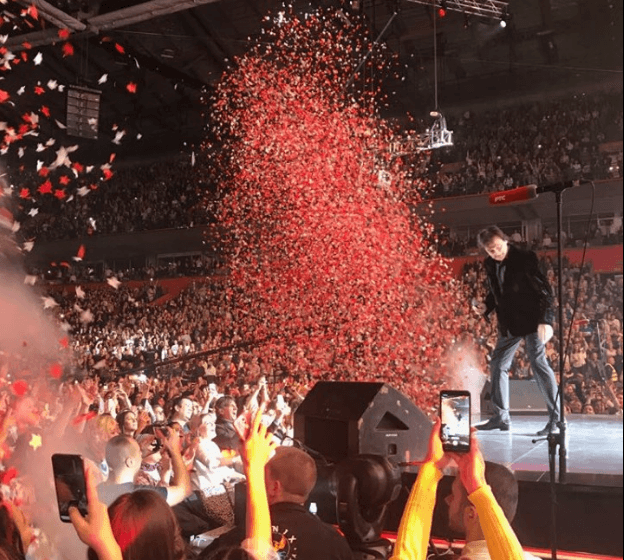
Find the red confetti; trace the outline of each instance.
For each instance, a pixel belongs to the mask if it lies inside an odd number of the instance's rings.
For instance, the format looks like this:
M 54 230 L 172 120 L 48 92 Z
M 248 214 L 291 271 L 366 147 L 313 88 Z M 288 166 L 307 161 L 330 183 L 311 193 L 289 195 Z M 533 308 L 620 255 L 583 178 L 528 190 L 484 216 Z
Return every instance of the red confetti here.
M 91 411 L 77 416 L 72 420 L 72 424 L 76 426 L 88 421 L 98 415 L 96 411 Z
M 15 467 L 11 467 L 7 469 L 7 470 L 3 472 L 1 477 L 0 479 L 0 483 L 4 485 L 9 485 L 13 479 L 17 477 L 18 473 L 17 469 Z
M 33 4 L 34 5 L 29 6 L 26 12 L 30 17 L 36 20 L 37 18 L 38 20 L 38 12 L 37 7 Z
M 83 259 L 85 255 L 86 251 L 85 247 L 84 245 L 80 245 L 76 256 L 80 259 Z
M 7 91 L 1 90 L 0 91 L 0 103 L 3 103 L 7 101 L 10 97 L 9 93 Z
M 78 162 L 74 162 L 73 164 L 72 162 L 72 170 L 73 168 L 76 172 L 81 173 L 84 171 L 84 166 Z
M 23 48 L 28 50 L 32 48 L 32 46 L 31 44 L 27 42 L 23 42 L 22 45 Z
M 54 191 L 54 195 L 57 199 L 61 200 L 65 198 L 66 196 L 66 195 L 65 191 L 61 189 L 58 189 Z
M 52 378 L 56 379 L 60 379 L 62 375 L 63 371 L 61 364 L 57 363 L 55 363 L 50 366 L 50 374 Z
M 20 191 L 20 198 L 24 198 L 22 199 L 28 198 L 30 197 L 30 193 L 29 189 L 25 188 L 22 188 Z
M 68 337 L 64 337 L 59 340 L 60 345 L 64 348 L 68 348 L 69 346 L 69 339 Z
M 38 172 L 39 175 L 43 177 L 47 177 L 49 174 L 49 170 L 46 166 L 42 166 L 40 170 Z
M 65 185 L 69 184 L 71 180 L 68 176 L 64 175 L 59 178 L 59 183 L 63 185 Z
M 50 117 L 50 109 L 46 106 L 42 106 L 41 108 L 41 112 L 44 116 L 49 117 Z
M 126 87 L 127 91 L 131 93 L 136 93 L 137 89 L 137 84 L 133 82 L 129 82 Z
M 44 88 L 40 86 L 36 86 L 34 89 L 34 91 L 37 95 L 41 95 L 45 93 L 45 89 Z
M 119 53 L 124 54 L 125 54 L 125 50 L 123 46 L 117 43 L 115 43 L 115 48 Z
M 58 30 L 58 36 L 62 39 L 68 39 L 70 35 L 70 33 L 69 29 L 64 28 Z
M 113 177 L 113 173 L 109 168 L 108 170 L 107 168 L 103 170 L 104 179 L 107 180 L 111 179 Z
M 70 43 L 64 43 L 62 47 L 63 57 L 72 56 L 74 53 L 74 48 L 72 44 Z
M 38 191 L 39 193 L 44 194 L 48 194 L 52 193 L 52 183 L 49 181 L 51 180 L 47 180 L 39 186 Z
M 14 395 L 20 397 L 24 396 L 28 392 L 29 388 L 28 383 L 24 380 L 18 380 L 13 382 L 11 386 L 11 390 Z
M 402 159 L 392 157 L 391 147 L 396 137 L 392 128 L 371 109 L 374 94 L 357 93 L 365 98 L 358 104 L 346 92 L 352 72 L 362 57 L 362 45 L 346 34 L 339 18 L 309 16 L 303 20 L 286 19 L 274 28 L 270 42 L 265 39 L 240 60 L 218 85 L 214 105 L 218 148 L 206 155 L 214 160 L 216 169 L 228 169 L 221 186 L 224 195 L 219 218 L 231 235 L 222 241 L 230 247 L 231 293 L 254 296 L 232 298 L 233 316 L 246 317 L 242 334 L 252 340 L 265 340 L 258 357 L 273 369 L 332 379 L 389 382 L 407 393 L 418 406 L 434 407 L 439 387 L 445 382 L 444 355 L 453 343 L 461 325 L 458 302 L 462 300 L 447 261 L 438 255 L 430 243 L 429 223 L 415 221 L 409 206 L 421 197 L 412 175 L 420 156 Z

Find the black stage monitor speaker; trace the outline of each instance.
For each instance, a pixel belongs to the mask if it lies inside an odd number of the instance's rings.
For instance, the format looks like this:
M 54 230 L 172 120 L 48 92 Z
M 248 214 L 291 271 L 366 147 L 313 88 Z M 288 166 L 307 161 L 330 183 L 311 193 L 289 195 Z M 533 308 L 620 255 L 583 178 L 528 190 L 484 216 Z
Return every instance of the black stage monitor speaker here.
M 525 379 L 519 380 L 509 379 L 509 393 L 510 413 L 518 415 L 542 415 L 548 413 L 545 402 L 535 379 Z M 485 384 L 481 394 L 481 415 L 490 415 L 494 413 L 491 403 L 491 382 L 488 380 Z
M 315 385 L 295 412 L 294 427 L 294 437 L 307 447 L 319 453 L 329 460 L 338 461 L 361 454 L 369 454 L 385 456 L 393 463 L 423 459 L 426 454 L 431 423 L 423 412 L 399 391 L 384 383 L 348 382 L 330 382 L 322 381 Z

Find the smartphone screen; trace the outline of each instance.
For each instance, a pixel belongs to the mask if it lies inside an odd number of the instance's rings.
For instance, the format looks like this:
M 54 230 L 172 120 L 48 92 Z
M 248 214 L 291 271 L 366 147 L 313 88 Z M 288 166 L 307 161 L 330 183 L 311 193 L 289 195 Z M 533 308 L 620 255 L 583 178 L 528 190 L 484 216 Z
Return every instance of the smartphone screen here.
M 64 522 L 70 522 L 69 511 L 70 506 L 76 506 L 82 515 L 87 515 L 87 502 L 86 483 L 84 471 L 84 463 L 83 459 L 80 455 L 58 454 L 52 455 L 53 472 L 60 518 Z
M 440 436 L 444 451 L 459 452 L 466 452 L 470 450 L 470 416 L 471 412 L 470 401 L 470 395 L 469 391 L 447 390 L 440 391 L 440 415 L 441 421 Z

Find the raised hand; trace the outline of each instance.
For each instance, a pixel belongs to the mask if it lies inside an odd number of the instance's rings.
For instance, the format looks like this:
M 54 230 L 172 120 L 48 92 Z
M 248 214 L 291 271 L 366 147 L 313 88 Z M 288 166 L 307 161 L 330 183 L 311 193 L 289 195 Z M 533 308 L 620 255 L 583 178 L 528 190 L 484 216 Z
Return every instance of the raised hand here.
M 248 435 L 243 444 L 242 455 L 246 468 L 257 467 L 263 467 L 268 461 L 273 451 L 277 445 L 275 442 L 271 433 L 267 431 L 267 427 L 261 422 L 264 406 L 261 406 L 256 412 L 252 420 Z
M 425 462 L 433 462 L 439 470 L 443 470 L 451 462 L 452 458 L 449 454 L 445 454 L 440 436 L 441 421 L 439 417 L 437 417 L 434 423 L 430 434 L 427 454 Z
M 453 459 L 457 463 L 461 481 L 469 495 L 478 489 L 487 484 L 485 478 L 485 463 L 479 447 L 479 443 L 476 435 L 477 430 L 472 427 L 470 442 L 470 451 L 467 453 L 457 453 L 452 455 Z
M 75 506 L 70 506 L 69 511 L 70 519 L 81 541 L 93 548 L 100 560 L 122 560 L 122 554 L 113 534 L 106 505 L 99 500 L 93 474 L 89 467 L 85 471 L 87 498 L 87 514 L 84 518 Z

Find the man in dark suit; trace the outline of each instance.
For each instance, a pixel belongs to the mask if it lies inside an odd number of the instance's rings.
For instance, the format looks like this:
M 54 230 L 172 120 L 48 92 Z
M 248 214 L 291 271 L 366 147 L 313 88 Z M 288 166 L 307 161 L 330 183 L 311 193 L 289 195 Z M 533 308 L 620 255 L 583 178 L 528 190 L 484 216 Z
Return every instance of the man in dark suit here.
M 478 236 L 478 242 L 488 255 L 484 262 L 487 275 L 489 291 L 484 303 L 476 304 L 475 308 L 487 318 L 492 311 L 496 311 L 499 335 L 490 363 L 492 389 L 491 396 L 495 414 L 490 420 L 476 427 L 481 430 L 498 430 L 506 431 L 510 430 L 509 397 L 509 370 L 519 344 L 523 340 L 539 388 L 545 400 L 549 414 L 549 422 L 537 435 L 545 435 L 556 428 L 558 413 L 556 398 L 557 388 L 554 373 L 545 355 L 545 343 L 552 337 L 554 316 L 552 288 L 539 268 L 537 255 L 532 251 L 522 250 L 509 243 L 507 236 L 495 225 L 481 231 Z

